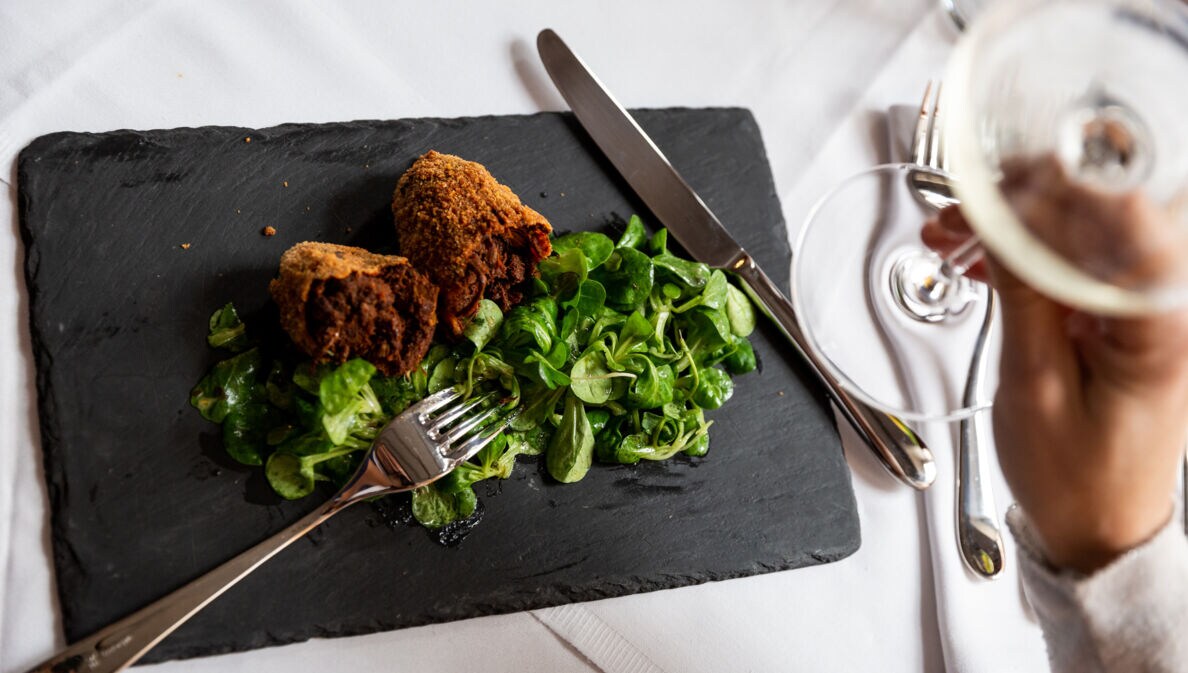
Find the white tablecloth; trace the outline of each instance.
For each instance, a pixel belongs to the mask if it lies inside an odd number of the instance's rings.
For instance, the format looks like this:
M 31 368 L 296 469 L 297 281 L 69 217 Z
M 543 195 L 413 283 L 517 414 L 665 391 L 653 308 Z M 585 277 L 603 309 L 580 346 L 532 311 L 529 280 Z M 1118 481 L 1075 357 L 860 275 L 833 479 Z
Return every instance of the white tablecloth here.
M 220 124 L 262 126 L 285 122 L 517 113 L 564 109 L 535 56 L 534 34 L 545 26 L 556 28 L 629 107 L 739 105 L 753 109 L 762 129 L 791 234 L 815 198 L 839 178 L 886 158 L 883 112 L 890 104 L 914 101 L 928 78 L 939 74 L 956 35 L 932 0 L 759 0 L 694 4 L 679 0 L 616 2 L 395 2 L 388 0 L 263 2 L 159 0 L 46 2 L 30 0 L 0 4 L 0 159 L 8 197 L 1 200 L 0 273 L 0 673 L 23 671 L 62 645 L 49 557 L 45 489 L 42 484 L 21 246 L 16 226 L 14 157 L 22 146 L 41 133 Z M 864 447 L 843 431 L 863 528 L 863 547 L 851 557 L 831 565 L 553 609 L 159 665 L 161 671 L 485 670 L 490 671 L 1043 671 L 1046 667 L 1039 631 L 1026 615 L 1011 562 L 1006 576 L 992 584 L 971 579 L 960 566 L 949 517 L 953 473 L 948 428 L 924 428 L 942 467 L 937 492 L 926 501 L 886 475 Z

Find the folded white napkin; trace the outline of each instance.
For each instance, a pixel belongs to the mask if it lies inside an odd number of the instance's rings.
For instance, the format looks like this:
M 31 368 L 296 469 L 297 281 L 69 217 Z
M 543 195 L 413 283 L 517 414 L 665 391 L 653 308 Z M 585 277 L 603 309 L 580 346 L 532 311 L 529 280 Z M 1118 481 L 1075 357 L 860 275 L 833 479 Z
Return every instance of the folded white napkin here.
M 990 433 L 982 434 L 986 441 L 980 447 L 982 460 L 989 464 L 993 478 L 982 486 L 994 490 L 998 507 L 997 520 L 1002 528 L 1006 549 L 1005 571 L 993 581 L 982 578 L 967 569 L 959 551 L 956 530 L 956 479 L 957 423 L 930 423 L 918 428 L 935 453 L 938 470 L 936 482 L 923 495 L 931 552 L 941 639 L 948 671 L 988 672 L 1035 670 L 1036 663 L 1044 661 L 1042 636 L 1027 604 L 1017 572 L 1016 546 L 1004 523 L 1006 507 L 1014 502 L 999 469 Z M 919 107 L 897 104 L 888 111 L 890 156 L 893 161 L 910 162 L 910 147 Z M 957 370 L 949 383 L 959 392 L 964 386 L 965 370 Z M 977 421 L 989 423 L 988 412 L 982 412 Z M 997 376 L 986 377 L 992 382 Z
M 580 603 L 532 611 L 532 616 L 560 639 L 570 644 L 601 671 L 620 673 L 663 673 L 663 669 L 658 666 L 640 649 L 589 609 Z

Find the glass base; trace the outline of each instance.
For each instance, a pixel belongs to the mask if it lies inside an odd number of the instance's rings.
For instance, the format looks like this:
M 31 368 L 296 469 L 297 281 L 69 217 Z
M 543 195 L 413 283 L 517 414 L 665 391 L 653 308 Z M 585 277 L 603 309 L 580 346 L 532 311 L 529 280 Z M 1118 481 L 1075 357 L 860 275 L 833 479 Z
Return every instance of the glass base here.
M 962 276 L 951 278 L 945 273 L 943 260 L 937 253 L 923 250 L 905 252 L 893 265 L 889 274 L 889 288 L 897 306 L 911 318 L 925 323 L 936 323 L 953 319 L 965 312 L 975 298 L 970 288 L 970 281 Z

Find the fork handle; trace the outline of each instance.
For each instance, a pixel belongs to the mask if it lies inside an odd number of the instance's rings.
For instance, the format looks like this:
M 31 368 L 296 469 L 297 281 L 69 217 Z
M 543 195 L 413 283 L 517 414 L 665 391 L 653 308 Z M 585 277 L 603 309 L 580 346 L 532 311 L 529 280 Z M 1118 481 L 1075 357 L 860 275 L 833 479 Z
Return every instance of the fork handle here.
M 957 496 L 957 528 L 959 548 L 967 567 L 979 577 L 996 578 L 1004 569 L 1005 551 L 998 519 L 989 469 L 981 459 L 985 439 L 983 423 L 985 415 L 976 413 L 961 420 L 959 426 Z M 984 354 L 995 313 L 996 295 L 992 289 L 987 288 L 985 313 L 969 368 L 963 400 L 964 406 L 975 407 L 988 360 Z
M 225 591 L 290 544 L 354 501 L 333 499 L 271 537 L 180 588 L 130 615 L 71 645 L 33 669 L 28 673 L 111 673 L 122 670 L 134 663 L 165 637 Z
M 957 531 L 959 548 L 963 559 L 970 570 L 980 577 L 991 578 L 999 576 L 1004 568 L 1005 552 L 1002 536 L 996 517 L 996 508 L 988 467 L 981 461 L 980 453 L 982 449 L 980 413 L 960 420 L 959 435 L 957 494 Z
M 890 473 L 904 483 L 918 490 L 926 489 L 935 479 L 936 469 L 931 452 L 920 438 L 896 417 L 873 409 L 849 395 L 821 363 L 817 355 L 809 348 L 792 305 L 745 251 L 730 268 L 743 282 L 748 292 L 764 313 L 774 321 L 824 384 L 842 414 L 876 455 Z

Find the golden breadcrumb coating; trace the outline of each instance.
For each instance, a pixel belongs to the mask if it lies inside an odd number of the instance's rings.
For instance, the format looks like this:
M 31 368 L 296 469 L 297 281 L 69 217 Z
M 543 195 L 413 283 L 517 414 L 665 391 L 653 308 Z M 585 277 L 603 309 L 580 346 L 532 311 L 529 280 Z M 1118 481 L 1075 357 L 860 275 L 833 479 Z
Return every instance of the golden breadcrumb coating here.
M 419 158 L 400 179 L 394 193 L 392 208 L 402 254 L 416 267 L 429 275 L 441 290 L 438 300 L 438 321 L 453 336 L 462 332 L 484 296 L 498 303 L 504 311 L 521 301 L 539 262 L 551 253 L 550 224 L 543 216 L 523 204 L 510 188 L 500 183 L 480 164 L 431 150 Z

